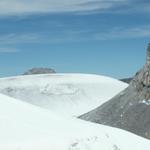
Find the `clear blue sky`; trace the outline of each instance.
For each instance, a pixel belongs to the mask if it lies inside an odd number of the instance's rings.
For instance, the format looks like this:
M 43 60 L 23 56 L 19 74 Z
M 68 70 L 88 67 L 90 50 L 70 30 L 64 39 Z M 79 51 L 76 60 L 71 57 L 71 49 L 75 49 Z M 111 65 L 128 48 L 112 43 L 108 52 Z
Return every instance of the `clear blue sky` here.
M 29 0 L 31 1 L 25 0 L 1 0 L 0 5 L 0 77 L 15 75 L 21 74 L 32 67 L 48 67 L 53 68 L 60 73 L 90 73 L 106 75 L 118 78 L 133 76 L 137 70 L 141 68 L 145 61 L 146 49 L 147 45 L 150 41 L 150 1 L 146 0 L 105 0 L 107 1 L 99 0 L 56 0 L 55 3 L 51 0 Z

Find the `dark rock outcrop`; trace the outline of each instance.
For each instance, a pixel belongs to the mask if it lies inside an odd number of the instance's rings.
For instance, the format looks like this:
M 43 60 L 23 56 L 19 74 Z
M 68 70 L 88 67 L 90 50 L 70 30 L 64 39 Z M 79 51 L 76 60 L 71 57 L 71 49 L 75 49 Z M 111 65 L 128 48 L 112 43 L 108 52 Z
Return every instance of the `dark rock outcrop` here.
M 119 80 L 129 84 L 133 79 L 134 78 L 123 78 L 125 79 L 121 79 Z
M 33 68 L 29 70 L 22 75 L 27 75 L 40 74 L 49 74 L 56 73 L 54 69 L 48 68 Z
M 136 74 L 133 79 L 130 83 L 129 87 L 127 88 L 109 101 L 104 104 L 98 108 L 86 114 L 81 116 L 80 118 L 85 120 L 94 122 L 106 125 L 123 129 L 144 137 L 150 139 L 150 44 L 148 45 L 147 54 L 147 59 L 146 63 L 142 69 L 136 73 Z

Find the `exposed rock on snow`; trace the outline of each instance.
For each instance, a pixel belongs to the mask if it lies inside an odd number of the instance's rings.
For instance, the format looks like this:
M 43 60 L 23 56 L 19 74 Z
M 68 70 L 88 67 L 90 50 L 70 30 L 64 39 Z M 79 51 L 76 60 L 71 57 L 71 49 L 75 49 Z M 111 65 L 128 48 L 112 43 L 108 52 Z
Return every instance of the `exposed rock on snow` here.
M 130 84 L 129 87 L 106 103 L 94 110 L 80 117 L 81 118 L 90 121 L 115 127 L 127 130 L 142 136 L 150 139 L 150 44 L 148 45 L 147 54 L 147 59 L 146 63 L 142 69 L 138 72 L 136 74 Z

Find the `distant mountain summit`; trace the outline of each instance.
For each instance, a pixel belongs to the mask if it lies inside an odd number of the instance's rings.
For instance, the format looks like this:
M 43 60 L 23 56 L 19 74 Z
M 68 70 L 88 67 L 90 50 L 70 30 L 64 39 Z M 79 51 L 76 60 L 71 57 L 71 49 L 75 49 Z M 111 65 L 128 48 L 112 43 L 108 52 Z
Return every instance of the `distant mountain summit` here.
M 132 80 L 134 78 L 123 78 L 125 79 L 121 79 L 119 80 L 129 84 Z
M 49 68 L 33 68 L 29 70 L 22 75 L 26 75 L 39 74 L 48 74 L 55 73 L 57 72 L 53 69 Z
M 133 79 L 130 83 L 129 87 L 127 88 L 109 101 L 102 105 L 96 109 L 86 114 L 81 116 L 82 119 L 102 124 L 119 128 L 127 130 L 136 134 L 144 137 L 150 139 L 150 45 L 149 43 L 147 50 L 147 54 L 146 63 L 142 69 L 136 73 L 136 74 Z

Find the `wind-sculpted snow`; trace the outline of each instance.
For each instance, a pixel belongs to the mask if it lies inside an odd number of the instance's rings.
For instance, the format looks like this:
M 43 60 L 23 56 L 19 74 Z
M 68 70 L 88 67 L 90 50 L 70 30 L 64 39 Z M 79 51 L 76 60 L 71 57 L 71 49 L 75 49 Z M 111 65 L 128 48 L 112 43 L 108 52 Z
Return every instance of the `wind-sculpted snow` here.
M 132 149 L 139 150 L 149 150 L 150 145 L 150 141 L 119 129 L 112 128 L 80 120 L 75 118 L 69 117 L 65 117 L 59 116 L 49 110 L 44 109 L 16 99 L 0 94 L 0 150 L 134 150 Z
M 128 86 L 128 85 L 124 83 L 114 79 L 102 76 L 95 75 L 73 74 L 56 74 L 50 75 L 39 75 L 23 76 L 7 78 L 0 78 L 0 92 L 7 95 L 30 103 L 41 107 L 46 108 L 54 112 L 65 115 L 78 116 L 87 112 L 97 107 L 105 102 L 117 94 Z

